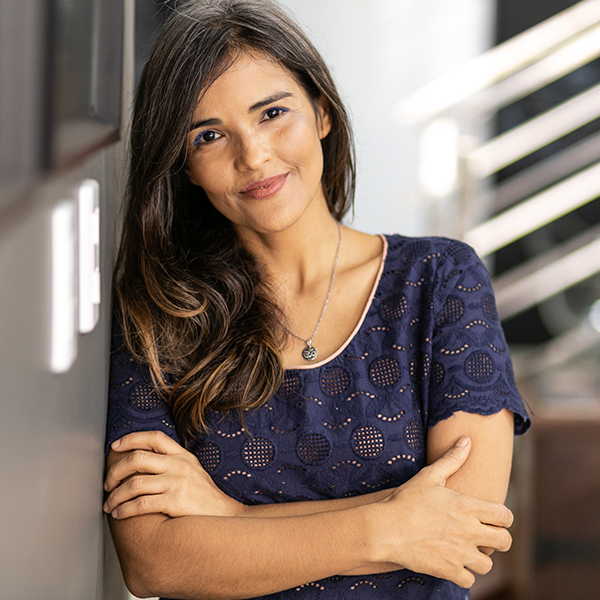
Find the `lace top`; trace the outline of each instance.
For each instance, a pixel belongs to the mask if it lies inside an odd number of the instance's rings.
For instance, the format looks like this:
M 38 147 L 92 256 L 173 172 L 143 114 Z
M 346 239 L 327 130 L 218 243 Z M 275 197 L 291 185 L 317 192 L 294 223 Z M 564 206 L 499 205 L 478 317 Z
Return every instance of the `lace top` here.
M 498 317 L 488 273 L 471 248 L 460 242 L 441 238 L 410 238 L 389 235 L 379 281 L 358 328 L 339 353 L 317 365 L 287 370 L 280 391 L 261 408 L 246 413 L 246 430 L 241 427 L 237 414 L 228 417 L 215 411 L 210 416 L 211 433 L 198 438 L 193 449 L 203 467 L 225 493 L 246 504 L 270 503 L 347 497 L 401 485 L 426 464 L 427 429 L 459 410 L 491 416 L 507 406 L 515 415 L 515 433 L 523 433 L 531 424 L 514 381 L 511 362 Z M 118 348 L 112 354 L 107 444 L 133 431 L 160 430 L 178 441 L 169 406 L 159 399 L 151 385 L 147 368 L 135 363 Z M 337 576 L 267 596 L 271 599 L 357 599 L 378 598 L 455 600 L 468 598 L 468 592 L 447 581 L 401 569 L 392 573 L 355 577 Z

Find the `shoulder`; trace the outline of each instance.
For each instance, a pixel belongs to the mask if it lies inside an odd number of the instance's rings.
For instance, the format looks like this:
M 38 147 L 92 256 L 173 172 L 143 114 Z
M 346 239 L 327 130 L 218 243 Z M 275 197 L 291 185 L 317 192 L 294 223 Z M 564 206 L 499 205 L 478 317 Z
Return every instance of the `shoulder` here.
M 433 237 L 410 237 L 399 235 L 384 235 L 388 245 L 388 256 L 391 260 L 407 264 L 415 262 L 421 263 L 435 261 L 435 259 L 442 259 L 448 261 L 452 264 L 459 264 L 480 263 L 481 261 L 472 247 L 462 241 L 450 238 L 431 236 Z

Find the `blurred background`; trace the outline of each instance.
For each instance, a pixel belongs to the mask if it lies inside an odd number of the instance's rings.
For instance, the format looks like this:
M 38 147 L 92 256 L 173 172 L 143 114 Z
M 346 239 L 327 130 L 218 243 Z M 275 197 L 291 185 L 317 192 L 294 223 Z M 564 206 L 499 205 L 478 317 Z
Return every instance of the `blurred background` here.
M 355 212 L 347 223 L 369 232 L 460 237 L 475 247 L 493 275 L 499 311 L 514 358 L 519 385 L 534 413 L 534 428 L 517 443 L 509 505 L 517 515 L 512 552 L 497 556 L 495 569 L 476 583 L 473 600 L 571 600 L 600 598 L 600 137 L 600 0 L 283 0 L 329 63 L 354 122 L 358 156 L 358 185 Z M 0 598 L 74 600 L 127 598 L 101 511 L 111 278 L 125 170 L 125 140 L 136 80 L 172 3 L 149 0 L 2 0 L 0 7 L 0 361 L 1 397 Z

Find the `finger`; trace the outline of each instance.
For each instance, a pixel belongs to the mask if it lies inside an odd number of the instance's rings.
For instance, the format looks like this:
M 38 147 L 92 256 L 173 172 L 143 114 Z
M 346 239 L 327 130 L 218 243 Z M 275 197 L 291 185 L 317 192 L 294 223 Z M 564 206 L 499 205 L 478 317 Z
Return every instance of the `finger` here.
M 111 517 L 118 520 L 146 514 L 159 513 L 163 512 L 164 506 L 164 497 L 161 493 L 157 495 L 147 495 L 141 496 L 118 506 L 111 511 Z
M 484 504 L 480 505 L 477 515 L 480 521 L 485 524 L 505 528 L 509 528 L 514 523 L 514 515 L 507 507 L 501 504 L 493 503 L 488 503 L 484 501 L 480 501 Z
M 143 450 L 148 450 L 162 454 L 176 454 L 184 451 L 181 445 L 161 431 L 145 431 L 128 434 L 112 443 L 111 448 L 116 451 L 121 452 L 138 449 Z
M 481 545 L 487 548 L 492 548 L 501 552 L 506 552 L 512 547 L 512 537 L 508 531 L 504 528 L 487 526 L 489 536 L 488 541 L 483 542 Z
M 107 492 L 111 492 L 126 479 L 137 473 L 157 475 L 165 472 L 169 462 L 167 456 L 142 450 L 134 450 L 115 463 L 108 469 L 105 480 L 104 488 Z
M 434 484 L 444 486 L 448 478 L 460 469 L 467 459 L 471 449 L 471 441 L 467 436 L 462 436 L 446 453 L 433 463 L 421 472 L 426 472 L 428 477 L 432 478 Z
M 476 551 L 473 555 L 471 559 L 465 565 L 466 568 L 475 573 L 482 575 L 484 575 L 490 572 L 493 566 L 493 562 L 491 558 L 487 555 L 481 552 Z
M 103 506 L 103 510 L 110 514 L 115 508 L 140 496 L 161 494 L 170 489 L 169 482 L 164 477 L 157 477 L 153 475 L 140 475 L 138 474 L 131 477 L 125 481 L 110 493 Z
M 448 578 L 455 584 L 462 588 L 471 588 L 475 581 L 475 576 L 470 571 L 463 567 L 456 575 Z

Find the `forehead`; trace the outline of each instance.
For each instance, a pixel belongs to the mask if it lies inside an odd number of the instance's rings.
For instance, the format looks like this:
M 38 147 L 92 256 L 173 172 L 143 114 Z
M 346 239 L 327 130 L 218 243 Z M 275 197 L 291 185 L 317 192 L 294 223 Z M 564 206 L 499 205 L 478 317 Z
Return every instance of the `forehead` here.
M 232 63 L 207 89 L 200 94 L 194 115 L 196 117 L 217 111 L 229 110 L 236 107 L 247 111 L 249 106 L 262 99 L 278 92 L 287 92 L 307 100 L 306 94 L 290 71 L 274 60 L 260 53 L 243 52 Z

